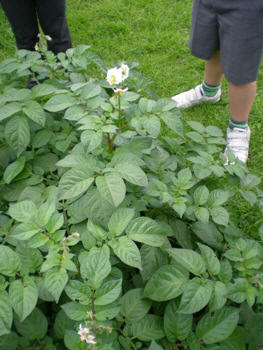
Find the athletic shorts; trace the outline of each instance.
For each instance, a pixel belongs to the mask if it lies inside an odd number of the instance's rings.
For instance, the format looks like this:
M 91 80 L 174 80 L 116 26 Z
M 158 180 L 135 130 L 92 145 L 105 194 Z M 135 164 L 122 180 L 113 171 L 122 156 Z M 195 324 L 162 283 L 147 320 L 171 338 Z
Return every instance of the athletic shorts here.
M 216 51 L 220 50 L 222 68 L 227 80 L 238 85 L 246 84 L 257 80 L 258 71 L 260 66 L 263 50 L 263 0 L 194 0 L 192 16 L 192 25 L 190 39 L 190 47 L 192 55 L 202 59 L 209 60 Z

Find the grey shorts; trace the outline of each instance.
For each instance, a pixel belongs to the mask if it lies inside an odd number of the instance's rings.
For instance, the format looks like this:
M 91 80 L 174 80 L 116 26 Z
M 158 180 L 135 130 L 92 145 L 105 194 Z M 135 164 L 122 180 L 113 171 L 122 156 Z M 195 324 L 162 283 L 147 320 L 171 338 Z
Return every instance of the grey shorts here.
M 202 59 L 209 60 L 216 51 L 220 50 L 222 68 L 228 81 L 239 85 L 246 84 L 257 80 L 258 71 L 260 66 L 263 50 L 263 0 L 194 0 L 192 18 L 192 24 L 190 40 L 191 54 Z

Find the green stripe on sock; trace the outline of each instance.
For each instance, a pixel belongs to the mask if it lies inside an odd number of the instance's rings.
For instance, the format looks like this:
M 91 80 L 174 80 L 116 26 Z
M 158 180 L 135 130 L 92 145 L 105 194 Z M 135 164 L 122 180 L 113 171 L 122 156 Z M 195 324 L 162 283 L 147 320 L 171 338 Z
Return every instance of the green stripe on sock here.
M 221 84 L 220 84 L 217 86 L 212 86 L 208 85 L 205 81 L 203 81 L 202 86 L 202 88 L 204 92 L 207 97 L 211 97 L 215 96 L 217 92 L 218 92 L 221 87 Z
M 231 129 L 236 128 L 240 128 L 244 129 L 248 128 L 248 121 L 240 122 L 237 121 L 232 119 L 231 117 L 229 120 L 229 128 Z

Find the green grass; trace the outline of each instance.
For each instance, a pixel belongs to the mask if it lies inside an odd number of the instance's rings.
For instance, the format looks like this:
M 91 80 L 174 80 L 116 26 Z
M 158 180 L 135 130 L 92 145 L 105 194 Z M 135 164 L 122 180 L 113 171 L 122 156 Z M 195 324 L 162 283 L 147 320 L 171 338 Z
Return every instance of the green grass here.
M 72 36 L 74 46 L 81 44 L 90 44 L 92 48 L 110 67 L 120 61 L 136 61 L 140 63 L 140 70 L 153 81 L 153 87 L 160 97 L 167 97 L 194 86 L 202 80 L 204 62 L 190 55 L 188 45 L 191 20 L 191 14 L 192 0 L 187 0 L 67 0 L 67 16 Z M 250 124 L 252 131 L 249 166 L 252 172 L 262 175 L 263 171 L 263 144 L 262 140 L 263 122 L 263 66 L 260 71 L 258 83 L 258 94 L 250 116 Z M 217 105 L 201 106 L 182 112 L 184 119 L 198 120 L 206 125 L 218 125 L 222 130 L 226 129 L 229 116 L 226 81 L 223 85 L 224 91 L 222 99 Z M 0 10 L 0 32 L 1 36 L 0 49 L 0 60 L 12 55 L 15 50 L 15 44 L 12 33 L 4 14 Z

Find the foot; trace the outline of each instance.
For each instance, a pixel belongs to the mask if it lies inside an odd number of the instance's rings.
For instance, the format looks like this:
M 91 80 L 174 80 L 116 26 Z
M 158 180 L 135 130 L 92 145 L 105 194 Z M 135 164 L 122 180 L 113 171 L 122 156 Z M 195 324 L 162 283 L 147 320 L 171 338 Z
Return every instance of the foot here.
M 177 107 L 182 109 L 191 107 L 198 104 L 205 103 L 215 103 L 219 101 L 221 96 L 221 87 L 218 91 L 214 96 L 210 97 L 206 96 L 202 88 L 202 83 L 194 88 L 187 91 L 181 93 L 172 97 L 172 100 L 176 102 L 177 106 Z
M 229 160 L 227 154 L 228 151 L 231 151 L 232 154 L 243 163 L 246 163 L 248 158 L 249 145 L 250 137 L 250 129 L 249 127 L 245 129 L 244 129 L 239 128 L 227 129 L 227 145 L 225 151 L 225 155 L 227 159 L 226 165 L 229 164 Z

